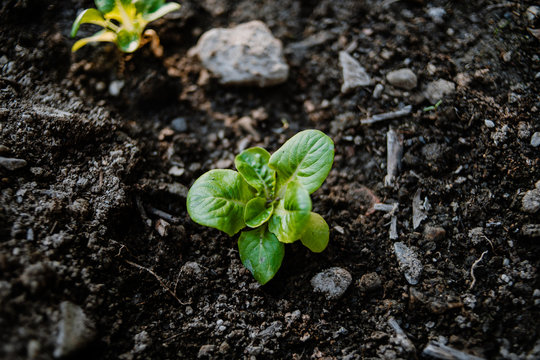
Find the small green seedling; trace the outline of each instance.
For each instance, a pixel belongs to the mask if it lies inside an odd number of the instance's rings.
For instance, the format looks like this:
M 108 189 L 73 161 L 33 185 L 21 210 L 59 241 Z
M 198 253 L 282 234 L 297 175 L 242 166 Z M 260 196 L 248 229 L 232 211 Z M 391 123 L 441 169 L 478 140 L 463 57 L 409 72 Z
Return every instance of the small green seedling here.
M 434 105 L 426 107 L 423 108 L 423 112 L 436 111 L 438 108 L 442 103 L 443 102 L 441 98 L 435 105 Z
M 284 254 L 284 243 L 290 243 L 299 240 L 313 252 L 322 252 L 329 242 L 329 226 L 319 214 L 312 212 L 311 194 L 321 186 L 331 169 L 334 157 L 334 144 L 330 138 L 318 130 L 305 130 L 295 135 L 271 156 L 264 148 L 257 147 L 249 148 L 235 157 L 235 166 L 238 171 L 223 169 L 210 170 L 197 179 L 189 191 L 187 198 L 187 210 L 192 219 L 199 224 L 219 229 L 232 236 L 245 227 L 251 228 L 240 235 L 238 245 L 241 261 L 259 283 L 264 284 L 274 277 L 281 265 Z
M 179 9 L 180 5 L 173 2 L 165 3 L 165 0 L 95 0 L 96 9 L 93 8 L 87 9 L 80 13 L 73 24 L 71 32 L 71 37 L 75 37 L 81 24 L 88 23 L 98 25 L 105 28 L 92 36 L 78 40 L 72 47 L 72 52 L 76 51 L 87 44 L 93 42 L 111 42 L 116 43 L 119 49 L 124 52 L 129 53 L 133 52 L 140 47 L 144 29 L 148 23 L 153 21 L 163 16 L 168 13 Z

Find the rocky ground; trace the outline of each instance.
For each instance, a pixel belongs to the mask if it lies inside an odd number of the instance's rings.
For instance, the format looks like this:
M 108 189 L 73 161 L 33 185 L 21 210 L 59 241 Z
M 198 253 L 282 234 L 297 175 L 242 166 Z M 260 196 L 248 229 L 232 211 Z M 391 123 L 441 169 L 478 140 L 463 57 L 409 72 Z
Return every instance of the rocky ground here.
M 181 10 L 150 24 L 160 37 L 165 52 L 160 58 L 148 45 L 132 55 L 123 55 L 111 44 L 89 45 L 72 55 L 69 31 L 79 10 L 94 6 L 88 0 L 7 0 L 0 3 L 0 330 L 0 359 L 167 359 L 171 358 L 258 359 L 418 359 L 540 359 L 540 244 L 540 97 L 540 8 L 531 1 L 299 1 L 183 0 Z M 333 169 L 323 186 L 313 194 L 313 207 L 330 225 L 330 245 L 318 255 L 297 244 L 288 245 L 281 270 L 269 284 L 260 287 L 240 262 L 235 238 L 191 222 L 184 203 L 189 186 L 206 170 L 232 167 L 235 154 L 249 146 L 263 146 L 272 152 L 298 131 L 308 128 L 321 129 L 335 141 L 336 153 Z M 229 28 L 222 39 L 209 36 L 207 30 Z M 89 35 L 93 29 L 88 24 L 79 35 Z

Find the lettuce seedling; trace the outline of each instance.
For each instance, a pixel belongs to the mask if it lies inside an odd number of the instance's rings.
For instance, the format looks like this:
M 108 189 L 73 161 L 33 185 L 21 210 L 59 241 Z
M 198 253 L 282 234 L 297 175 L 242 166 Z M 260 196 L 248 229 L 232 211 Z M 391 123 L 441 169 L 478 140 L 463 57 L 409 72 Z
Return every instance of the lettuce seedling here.
M 168 13 L 180 9 L 180 4 L 172 2 L 165 3 L 165 0 L 95 0 L 95 4 L 97 9 L 93 8 L 87 9 L 79 14 L 73 24 L 71 32 L 71 37 L 75 37 L 81 24 L 88 23 L 98 25 L 105 28 L 92 36 L 78 40 L 72 47 L 72 52 L 76 51 L 87 44 L 93 42 L 112 42 L 116 43 L 119 49 L 124 52 L 129 53 L 133 52 L 139 48 L 145 27 L 149 23 L 163 16 Z
M 295 135 L 271 156 L 264 148 L 257 147 L 249 148 L 235 157 L 235 166 L 238 171 L 223 169 L 210 170 L 197 179 L 188 192 L 187 201 L 187 210 L 192 219 L 197 223 L 218 229 L 232 236 L 247 226 L 250 230 L 242 231 L 238 241 L 239 254 L 242 262 L 260 284 L 264 284 L 274 277 L 281 265 L 284 255 L 284 244 L 299 240 L 313 252 L 322 252 L 329 242 L 329 226 L 319 214 L 312 212 L 311 194 L 321 186 L 331 169 L 334 157 L 334 144 L 330 138 L 318 130 L 305 130 Z

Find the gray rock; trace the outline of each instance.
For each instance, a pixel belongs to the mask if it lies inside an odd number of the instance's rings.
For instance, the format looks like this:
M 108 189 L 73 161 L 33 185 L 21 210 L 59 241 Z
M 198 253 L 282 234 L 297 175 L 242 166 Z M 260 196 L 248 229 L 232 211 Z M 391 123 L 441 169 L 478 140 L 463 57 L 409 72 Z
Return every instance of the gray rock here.
M 319 292 L 324 294 L 327 300 L 337 299 L 343 295 L 352 281 L 352 276 L 347 270 L 337 267 L 333 267 L 315 275 L 311 280 L 311 284 L 314 288 L 314 292 Z
M 386 76 L 387 81 L 392 85 L 396 87 L 402 88 L 406 90 L 410 90 L 414 89 L 417 85 L 417 77 L 412 70 L 406 68 L 401 69 L 389 72 Z
M 21 168 L 27 165 L 27 163 L 24 159 L 11 158 L 1 157 L 0 155 L 0 166 L 1 166 L 8 170 L 13 171 Z
M 536 184 L 536 188 L 532 190 L 527 191 L 524 196 L 522 200 L 522 207 L 523 211 L 530 213 L 536 213 L 540 208 L 540 182 L 539 180 Z
M 402 242 L 395 242 L 394 245 L 394 251 L 396 256 L 399 263 L 400 268 L 404 274 L 406 279 L 409 284 L 414 285 L 418 284 L 423 268 L 423 267 L 416 253 Z
M 495 127 L 495 123 L 492 120 L 486 119 L 485 118 L 484 123 L 486 126 L 486 127 L 490 128 L 494 128 Z
M 137 333 L 134 337 L 134 343 L 133 352 L 136 353 L 140 353 L 144 351 L 148 346 L 152 344 L 152 340 L 149 335 L 147 331 L 144 330 L 139 333 Z
M 424 95 L 428 100 L 431 104 L 436 104 L 438 101 L 451 96 L 455 93 L 456 86 L 453 82 L 441 79 L 428 83 L 424 92 Z
M 526 13 L 527 18 L 529 22 L 534 22 L 537 17 L 540 16 L 540 6 L 531 6 L 527 8 Z
M 540 144 L 540 132 L 535 132 L 532 136 L 530 142 L 530 144 L 534 147 L 538 147 Z
M 228 85 L 257 85 L 261 87 L 274 85 L 285 82 L 288 76 L 289 68 L 284 58 L 282 45 L 281 41 L 273 37 L 267 26 L 260 21 L 253 21 L 236 26 L 231 29 L 216 28 L 208 31 L 202 35 L 197 44 L 189 53 L 196 54 L 200 59 L 205 67 L 219 77 L 220 84 Z
M 523 226 L 521 231 L 524 236 L 531 238 L 540 238 L 540 224 L 528 224 Z
M 422 201 L 421 194 L 421 189 L 418 189 L 413 198 L 412 206 L 413 208 L 413 229 L 416 229 L 415 230 L 420 226 L 421 222 L 427 218 L 427 214 L 425 212 L 424 202 Z
M 380 98 L 384 89 L 384 86 L 381 84 L 377 84 L 374 89 L 373 92 L 373 98 L 377 99 Z
M 200 347 L 197 357 L 200 358 L 209 357 L 214 353 L 216 349 L 216 345 L 212 345 L 208 344 Z
M 358 61 L 345 51 L 340 51 L 339 56 L 340 66 L 342 67 L 343 77 L 343 84 L 341 88 L 341 93 L 346 93 L 358 87 L 370 85 L 371 79 L 367 73 L 364 67 L 362 67 Z
M 170 125 L 173 130 L 179 132 L 186 132 L 188 129 L 187 121 L 186 118 L 182 117 L 178 117 L 172 120 Z
M 444 22 L 444 17 L 446 13 L 445 9 L 441 7 L 432 7 L 428 9 L 427 13 L 434 23 L 439 24 L 443 24 Z
M 125 81 L 123 80 L 113 80 L 109 85 L 109 91 L 110 95 L 115 97 L 119 96 L 121 91 L 125 84 Z
M 61 358 L 69 355 L 83 348 L 87 345 L 94 339 L 95 335 L 94 325 L 92 321 L 88 319 L 81 307 L 68 301 L 65 301 L 60 304 L 61 314 L 61 318 L 59 324 L 59 330 L 53 355 L 56 358 Z

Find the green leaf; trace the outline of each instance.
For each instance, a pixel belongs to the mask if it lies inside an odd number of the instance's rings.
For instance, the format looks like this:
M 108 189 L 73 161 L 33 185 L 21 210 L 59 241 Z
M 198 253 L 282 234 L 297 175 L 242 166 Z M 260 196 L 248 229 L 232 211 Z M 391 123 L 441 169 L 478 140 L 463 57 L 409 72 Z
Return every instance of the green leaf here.
M 259 226 L 266 222 L 270 217 L 273 213 L 274 207 L 273 203 L 269 203 L 265 198 L 258 197 L 249 201 L 246 205 L 244 213 L 244 220 L 247 226 L 254 228 Z
M 147 22 L 151 22 L 169 13 L 180 9 L 180 4 L 172 2 L 163 5 L 156 10 L 152 12 L 143 15 L 143 19 L 147 21 Z
M 81 24 L 86 23 L 96 24 L 105 28 L 107 27 L 107 23 L 100 12 L 96 9 L 87 9 L 80 13 L 77 17 L 73 24 L 70 36 L 73 37 L 76 35 Z
M 265 149 L 258 147 L 253 147 L 244 151 L 235 157 L 235 165 L 237 169 L 247 182 L 258 191 L 259 194 L 269 200 L 274 195 L 275 181 L 275 171 L 268 166 L 270 155 Z
M 154 11 L 156 10 L 165 3 L 165 0 L 135 0 L 134 3 L 138 13 L 143 14 L 149 13 Z
M 301 243 L 312 251 L 318 253 L 323 251 L 327 247 L 329 240 L 329 227 L 325 220 L 318 213 L 311 212 L 308 220 L 305 226 L 305 230 L 301 236 Z
M 77 41 L 76 41 L 72 47 L 72 52 L 74 52 L 91 42 L 115 42 L 117 37 L 115 33 L 110 30 L 103 30 L 99 32 L 90 37 L 84 38 Z
M 236 171 L 221 169 L 209 171 L 196 180 L 188 193 L 187 200 L 187 210 L 193 221 L 203 225 L 218 229 L 232 236 L 245 226 L 244 219 L 244 211 L 246 204 L 254 195 L 253 191 L 241 176 Z
M 288 184 L 285 194 L 285 198 L 280 200 L 272 216 L 269 221 L 269 230 L 282 242 L 287 243 L 291 243 L 299 239 L 304 231 L 305 226 L 309 219 L 312 206 L 308 191 L 297 181 L 293 181 Z
M 101 13 L 105 14 L 111 12 L 115 6 L 115 0 L 95 0 L 95 4 L 97 8 Z
M 332 140 L 322 132 L 317 130 L 306 130 L 297 134 L 290 139 L 279 149 L 272 155 L 269 162 L 269 167 L 277 171 L 277 181 L 278 195 L 282 196 L 288 183 L 292 181 L 297 180 L 311 194 L 321 186 L 328 174 L 332 166 L 334 155 L 334 145 Z
M 253 275 L 258 282 L 263 285 L 273 278 L 279 269 L 281 265 L 284 255 L 284 244 L 278 241 L 278 239 L 264 227 L 254 230 L 241 232 L 238 244 L 239 252 L 241 260 L 244 265 Z
M 139 48 L 141 36 L 139 32 L 135 31 L 130 31 L 123 29 L 118 32 L 117 37 L 117 44 L 120 49 L 124 52 L 129 53 L 133 52 Z

